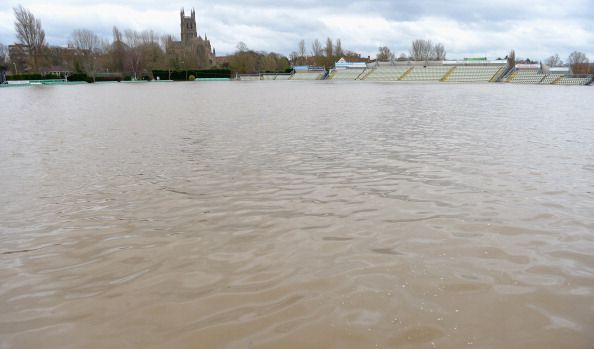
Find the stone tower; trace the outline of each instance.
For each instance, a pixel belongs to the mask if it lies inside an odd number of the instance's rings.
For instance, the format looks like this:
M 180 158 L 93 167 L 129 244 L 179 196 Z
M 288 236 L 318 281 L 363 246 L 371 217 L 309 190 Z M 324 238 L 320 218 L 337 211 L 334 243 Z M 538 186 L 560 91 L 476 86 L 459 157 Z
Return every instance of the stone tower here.
M 181 25 L 181 41 L 185 43 L 189 42 L 196 38 L 197 38 L 197 29 L 196 22 L 195 13 L 194 9 L 191 10 L 191 14 L 188 18 L 185 14 L 183 7 L 180 13 Z
M 173 54 L 176 58 L 176 62 L 183 64 L 185 69 L 204 68 L 212 67 L 215 63 L 216 58 L 214 50 L 205 34 L 204 40 L 197 32 L 196 17 L 194 9 L 191 9 L 190 16 L 186 16 L 183 7 L 180 12 L 180 25 L 181 41 L 176 41 L 170 40 L 167 45 L 167 52 Z

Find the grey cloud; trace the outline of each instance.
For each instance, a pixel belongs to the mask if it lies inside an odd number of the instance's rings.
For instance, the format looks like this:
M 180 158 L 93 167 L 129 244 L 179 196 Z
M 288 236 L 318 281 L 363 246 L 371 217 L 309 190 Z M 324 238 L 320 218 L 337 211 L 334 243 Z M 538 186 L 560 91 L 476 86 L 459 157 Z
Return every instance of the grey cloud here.
M 71 31 L 78 28 L 90 28 L 109 40 L 113 24 L 122 28 L 151 29 L 163 33 L 178 35 L 178 12 L 181 7 L 188 9 L 193 6 L 197 10 L 199 31 L 208 35 L 219 53 L 232 52 L 238 40 L 246 42 L 251 49 L 270 50 L 287 54 L 296 49 L 298 40 L 305 39 L 308 43 L 317 38 L 323 41 L 326 37 L 341 38 L 346 48 L 374 55 L 378 45 L 387 45 L 397 52 L 407 52 L 410 41 L 416 38 L 424 38 L 445 43 L 452 58 L 472 54 L 501 56 L 514 47 L 520 56 L 540 58 L 558 52 L 563 56 L 576 49 L 586 52 L 592 59 L 594 36 L 591 19 L 594 14 L 594 5 L 591 0 L 566 0 L 562 2 L 539 0 L 525 0 L 518 4 L 517 0 L 451 0 L 446 2 L 442 0 L 375 0 L 341 1 L 297 0 L 281 3 L 271 0 L 227 0 L 206 2 L 172 0 L 164 3 L 160 0 L 128 0 L 124 2 L 112 0 L 53 0 L 50 8 L 45 0 L 2 0 L 0 7 L 0 42 L 9 43 L 14 40 L 14 28 L 5 22 L 12 21 L 12 9 L 19 1 L 41 18 L 51 44 L 65 44 Z M 80 15 L 67 14 L 70 8 Z M 127 14 L 123 17 L 117 13 L 122 10 Z

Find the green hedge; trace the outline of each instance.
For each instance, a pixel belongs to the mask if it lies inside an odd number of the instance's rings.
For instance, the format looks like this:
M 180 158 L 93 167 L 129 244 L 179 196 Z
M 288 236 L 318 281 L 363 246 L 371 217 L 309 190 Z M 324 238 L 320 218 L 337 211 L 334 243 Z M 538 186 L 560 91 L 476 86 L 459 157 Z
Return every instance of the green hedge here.
M 11 75 L 7 76 L 7 80 L 44 80 L 63 79 L 63 76 L 52 74 L 40 75 L 42 74 L 21 74 L 17 75 Z M 85 81 L 91 83 L 93 82 L 93 78 L 83 73 L 76 73 L 68 76 L 67 81 Z M 119 76 L 99 76 L 95 78 L 95 81 L 120 81 L 123 79 Z
M 123 80 L 122 77 L 118 76 L 109 76 L 101 77 L 103 76 L 99 76 L 95 78 L 96 83 L 97 82 L 102 82 L 117 81 L 119 82 Z
M 192 75 L 197 79 L 212 78 L 231 78 L 231 71 L 228 69 L 210 69 L 208 70 L 196 70 L 178 71 L 158 70 L 153 70 L 153 75 L 155 79 L 158 77 L 162 80 L 166 80 L 185 81 Z
M 62 77 L 52 74 L 42 75 L 37 73 L 34 73 L 30 74 L 7 75 L 7 80 L 40 80 L 57 79 L 61 79 Z

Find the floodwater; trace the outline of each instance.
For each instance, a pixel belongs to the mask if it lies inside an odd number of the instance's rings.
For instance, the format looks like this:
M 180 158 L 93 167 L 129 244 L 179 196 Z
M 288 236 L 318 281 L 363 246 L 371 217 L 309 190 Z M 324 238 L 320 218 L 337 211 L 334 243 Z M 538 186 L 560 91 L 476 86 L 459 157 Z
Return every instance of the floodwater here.
M 594 90 L 586 87 L 304 82 L 220 82 L 206 83 L 115 84 L 0 89 L 0 348 L 313 348 L 594 348 L 594 116 Z

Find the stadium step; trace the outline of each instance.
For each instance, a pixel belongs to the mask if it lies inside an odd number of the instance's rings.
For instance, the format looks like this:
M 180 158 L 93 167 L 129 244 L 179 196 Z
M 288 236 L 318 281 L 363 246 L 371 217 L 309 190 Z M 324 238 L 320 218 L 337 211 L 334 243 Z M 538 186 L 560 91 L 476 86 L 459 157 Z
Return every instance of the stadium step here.
M 518 73 L 517 71 L 514 71 L 507 79 L 506 81 L 509 82 L 511 82 Z
M 359 77 L 358 79 L 361 80 L 366 80 L 369 75 L 375 70 L 371 69 L 366 69 Z
M 490 82 L 497 82 L 497 81 L 501 76 L 503 73 L 505 69 L 505 67 L 501 67 L 492 77 L 489 81 Z
M 440 81 L 444 82 L 448 80 L 451 74 L 455 71 L 456 67 L 455 66 L 451 68 L 443 77 Z
M 414 67 L 410 67 L 409 69 L 400 76 L 398 80 L 400 80 L 400 81 L 406 78 L 406 76 L 407 76 L 413 71 Z
M 362 80 L 362 78 L 361 77 L 365 75 L 366 75 L 367 69 L 365 69 L 354 79 L 357 80 Z
M 564 77 L 561 75 L 553 81 L 552 80 L 551 84 L 556 85 L 560 82 L 559 81 Z

